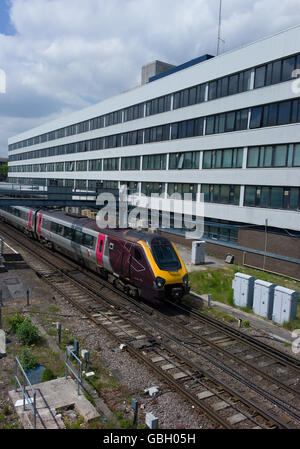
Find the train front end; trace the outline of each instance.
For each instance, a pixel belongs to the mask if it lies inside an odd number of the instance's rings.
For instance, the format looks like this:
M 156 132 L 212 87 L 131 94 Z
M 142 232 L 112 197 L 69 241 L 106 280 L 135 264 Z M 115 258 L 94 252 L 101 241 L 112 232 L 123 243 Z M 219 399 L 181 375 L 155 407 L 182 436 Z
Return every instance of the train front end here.
M 158 236 L 151 240 L 147 246 L 143 245 L 152 269 L 154 275 L 153 286 L 153 294 L 155 298 L 160 300 L 167 299 L 175 301 L 181 300 L 183 296 L 189 292 L 190 288 L 188 284 L 188 274 L 184 263 L 177 249 L 174 244 L 164 237 Z

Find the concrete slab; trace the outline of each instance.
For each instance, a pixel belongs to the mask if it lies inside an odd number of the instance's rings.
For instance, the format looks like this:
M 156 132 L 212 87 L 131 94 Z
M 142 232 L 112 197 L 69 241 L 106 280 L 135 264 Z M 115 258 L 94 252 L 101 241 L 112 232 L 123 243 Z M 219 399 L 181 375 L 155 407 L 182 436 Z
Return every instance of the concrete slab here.
M 69 378 L 59 378 L 54 380 L 33 385 L 37 393 L 36 398 L 37 411 L 38 415 L 37 420 L 37 429 L 56 429 L 65 427 L 61 418 L 57 416 L 59 408 L 63 407 L 74 406 L 74 409 L 83 417 L 84 421 L 88 421 L 92 419 L 96 418 L 100 415 L 93 406 L 85 397 L 82 392 L 78 395 L 77 390 L 77 386 L 73 379 Z M 26 405 L 25 412 L 21 406 L 15 408 L 22 424 L 25 429 L 33 428 L 33 415 L 30 407 Z M 21 392 L 10 391 L 9 396 L 14 404 L 23 397 Z
M 206 390 L 207 391 L 204 391 L 200 393 L 197 394 L 198 399 L 205 399 L 214 395 L 215 394 L 210 391 Z
M 240 413 L 233 415 L 232 417 L 228 418 L 229 423 L 232 424 L 236 424 L 246 419 L 247 419 L 247 417 Z

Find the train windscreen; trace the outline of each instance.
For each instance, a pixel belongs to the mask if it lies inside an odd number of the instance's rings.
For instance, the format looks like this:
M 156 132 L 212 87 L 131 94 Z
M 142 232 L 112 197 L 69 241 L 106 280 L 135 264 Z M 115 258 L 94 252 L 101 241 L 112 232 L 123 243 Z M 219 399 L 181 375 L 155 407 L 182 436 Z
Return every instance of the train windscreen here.
M 152 253 L 157 264 L 160 269 L 165 270 L 169 269 L 176 270 L 180 269 L 181 267 L 180 261 L 173 247 L 169 241 L 165 239 L 154 239 L 151 244 Z

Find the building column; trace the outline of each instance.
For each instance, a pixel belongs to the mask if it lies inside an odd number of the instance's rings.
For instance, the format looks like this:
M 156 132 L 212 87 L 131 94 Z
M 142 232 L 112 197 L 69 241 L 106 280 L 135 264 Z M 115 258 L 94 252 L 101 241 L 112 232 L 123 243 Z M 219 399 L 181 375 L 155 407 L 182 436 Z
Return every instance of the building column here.
M 243 207 L 244 199 L 245 187 L 246 186 L 242 185 L 240 187 L 240 192 L 239 207 Z

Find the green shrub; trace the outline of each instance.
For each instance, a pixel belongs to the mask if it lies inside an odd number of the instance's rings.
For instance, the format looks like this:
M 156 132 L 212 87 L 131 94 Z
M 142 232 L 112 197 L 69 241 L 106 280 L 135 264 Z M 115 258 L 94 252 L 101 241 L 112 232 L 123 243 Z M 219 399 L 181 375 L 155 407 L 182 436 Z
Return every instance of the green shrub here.
M 30 318 L 26 318 L 17 328 L 16 334 L 19 341 L 20 342 L 25 345 L 31 345 L 37 343 L 40 337 L 38 330 L 31 322 Z
M 53 372 L 50 368 L 45 368 L 45 369 L 42 374 L 41 379 L 42 382 L 46 382 L 51 380 L 56 379 L 56 377 Z
M 17 333 L 16 332 L 18 328 L 24 321 L 24 318 L 19 314 L 17 313 L 13 316 L 8 318 L 8 322 L 10 326 L 13 333 Z
M 38 363 L 36 359 L 35 359 L 27 348 L 24 348 L 20 356 L 20 361 L 24 370 L 27 371 L 33 369 L 35 369 L 38 365 Z

